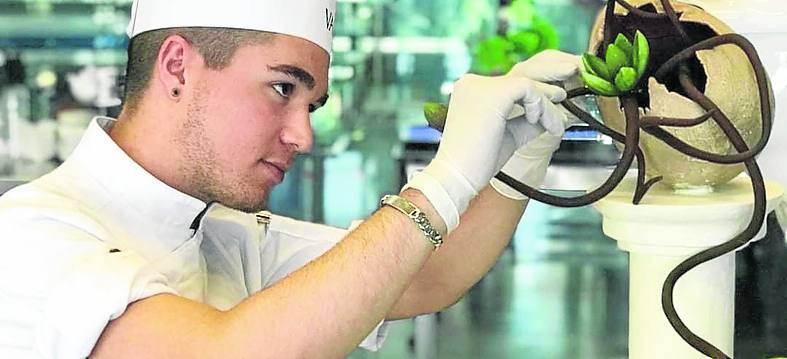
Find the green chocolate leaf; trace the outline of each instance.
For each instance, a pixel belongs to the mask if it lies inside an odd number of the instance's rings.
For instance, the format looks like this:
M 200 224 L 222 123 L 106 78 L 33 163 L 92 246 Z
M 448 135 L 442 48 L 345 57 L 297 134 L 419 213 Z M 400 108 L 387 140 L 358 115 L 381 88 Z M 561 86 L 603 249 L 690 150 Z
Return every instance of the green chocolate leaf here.
M 442 131 L 444 127 L 448 111 L 448 107 L 444 104 L 431 102 L 428 102 L 423 104 L 424 114 L 427 121 L 432 128 Z
M 632 58 L 633 49 L 633 45 L 630 41 L 624 34 L 620 33 L 619 33 L 616 38 L 614 44 L 619 48 L 625 52 L 626 56 L 630 59 Z
M 587 53 L 582 56 L 582 60 L 586 71 L 592 74 L 600 77 L 607 80 L 612 80 L 612 76 L 607 65 L 603 60 L 596 56 L 589 53 Z
M 620 92 L 627 92 L 633 89 L 637 82 L 637 75 L 636 71 L 631 67 L 622 67 L 619 71 L 615 79 L 615 85 Z
M 618 92 L 614 85 L 608 81 L 604 79 L 594 75 L 588 72 L 582 71 L 581 76 L 585 84 L 590 90 L 599 95 L 606 96 L 617 96 Z
M 636 63 L 633 65 L 637 72 L 637 78 L 642 77 L 647 69 L 649 61 L 649 54 L 650 50 L 648 41 L 646 37 L 640 31 L 636 31 L 634 47 Z
M 627 66 L 631 66 L 628 56 L 626 56 L 625 52 L 618 47 L 614 44 L 610 44 L 607 49 L 606 56 L 606 63 L 609 69 L 611 77 L 614 78 L 617 74 L 620 68 Z

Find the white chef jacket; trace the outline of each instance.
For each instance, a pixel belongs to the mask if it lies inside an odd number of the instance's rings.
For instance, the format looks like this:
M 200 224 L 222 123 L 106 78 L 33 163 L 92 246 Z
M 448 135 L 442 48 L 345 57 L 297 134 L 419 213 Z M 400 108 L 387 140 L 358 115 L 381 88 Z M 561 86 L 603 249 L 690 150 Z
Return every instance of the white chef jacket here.
M 258 223 L 256 217 L 218 205 L 208 205 L 172 188 L 155 178 L 126 155 L 105 132 L 115 121 L 108 118 L 98 118 L 92 121 L 82 140 L 69 159 L 54 171 L 30 183 L 13 189 L 0 197 L 0 352 L 0 358 L 84 358 L 88 356 L 108 321 L 120 317 L 129 303 L 160 293 L 172 293 L 225 310 L 282 278 L 328 250 L 344 236 L 346 230 L 273 216 L 267 225 Z M 372 350 L 378 349 L 385 337 L 385 325 L 380 324 L 360 346 Z

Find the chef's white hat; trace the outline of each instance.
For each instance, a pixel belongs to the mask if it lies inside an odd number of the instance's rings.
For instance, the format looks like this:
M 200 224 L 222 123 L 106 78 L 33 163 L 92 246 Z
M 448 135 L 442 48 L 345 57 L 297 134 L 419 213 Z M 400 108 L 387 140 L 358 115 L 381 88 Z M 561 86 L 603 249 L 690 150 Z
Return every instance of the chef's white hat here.
M 216 27 L 255 30 L 291 35 L 311 41 L 330 53 L 335 15 L 336 0 L 287 0 L 283 1 L 265 0 L 134 0 L 131 11 L 131 18 L 127 31 L 129 38 L 151 30 L 182 27 Z

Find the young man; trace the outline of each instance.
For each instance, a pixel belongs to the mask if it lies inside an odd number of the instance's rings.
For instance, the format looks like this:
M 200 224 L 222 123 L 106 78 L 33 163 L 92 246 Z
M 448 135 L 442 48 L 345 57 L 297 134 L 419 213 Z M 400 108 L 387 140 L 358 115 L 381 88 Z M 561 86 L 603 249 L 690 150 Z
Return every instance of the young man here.
M 396 197 L 387 197 L 382 208 L 351 232 L 274 216 L 256 216 L 272 187 L 281 182 L 294 157 L 312 147 L 309 113 L 325 102 L 335 1 L 293 0 L 286 2 L 227 0 L 220 2 L 176 0 L 135 0 L 132 10 L 127 98 L 119 119 L 96 118 L 72 156 L 56 171 L 0 196 L 0 331 L 0 357 L 95 358 L 207 358 L 264 357 L 333 358 L 345 356 L 361 343 L 374 350 L 384 337 L 384 321 L 437 311 L 453 304 L 491 267 L 507 243 L 525 207 L 526 199 L 500 183 L 487 184 L 500 168 L 532 185 L 538 185 L 562 133 L 565 116 L 552 104 L 565 98 L 564 90 L 537 81 L 561 81 L 576 74 L 576 57 L 552 51 L 516 67 L 509 75 L 493 78 L 468 75 L 457 81 L 442 142 L 434 161 Z M 517 119 L 506 120 L 516 101 L 522 105 Z M 547 127 L 552 133 L 529 141 Z

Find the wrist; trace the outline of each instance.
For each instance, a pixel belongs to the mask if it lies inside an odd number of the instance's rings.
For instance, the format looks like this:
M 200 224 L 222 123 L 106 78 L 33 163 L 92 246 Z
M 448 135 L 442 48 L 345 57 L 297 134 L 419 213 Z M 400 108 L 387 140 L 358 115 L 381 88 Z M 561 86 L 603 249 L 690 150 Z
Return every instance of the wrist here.
M 447 233 L 458 227 L 460 215 L 468 206 L 470 201 L 477 193 L 472 184 L 468 181 L 447 162 L 435 158 L 424 170 L 415 173 L 404 187 L 403 191 L 407 189 L 415 189 L 425 198 L 443 223 Z
M 404 189 L 400 194 L 400 196 L 408 200 L 418 207 L 423 214 L 424 214 L 431 224 L 441 235 L 445 236 L 447 233 L 447 228 L 445 223 L 434 207 L 425 195 L 418 190 L 413 188 Z

